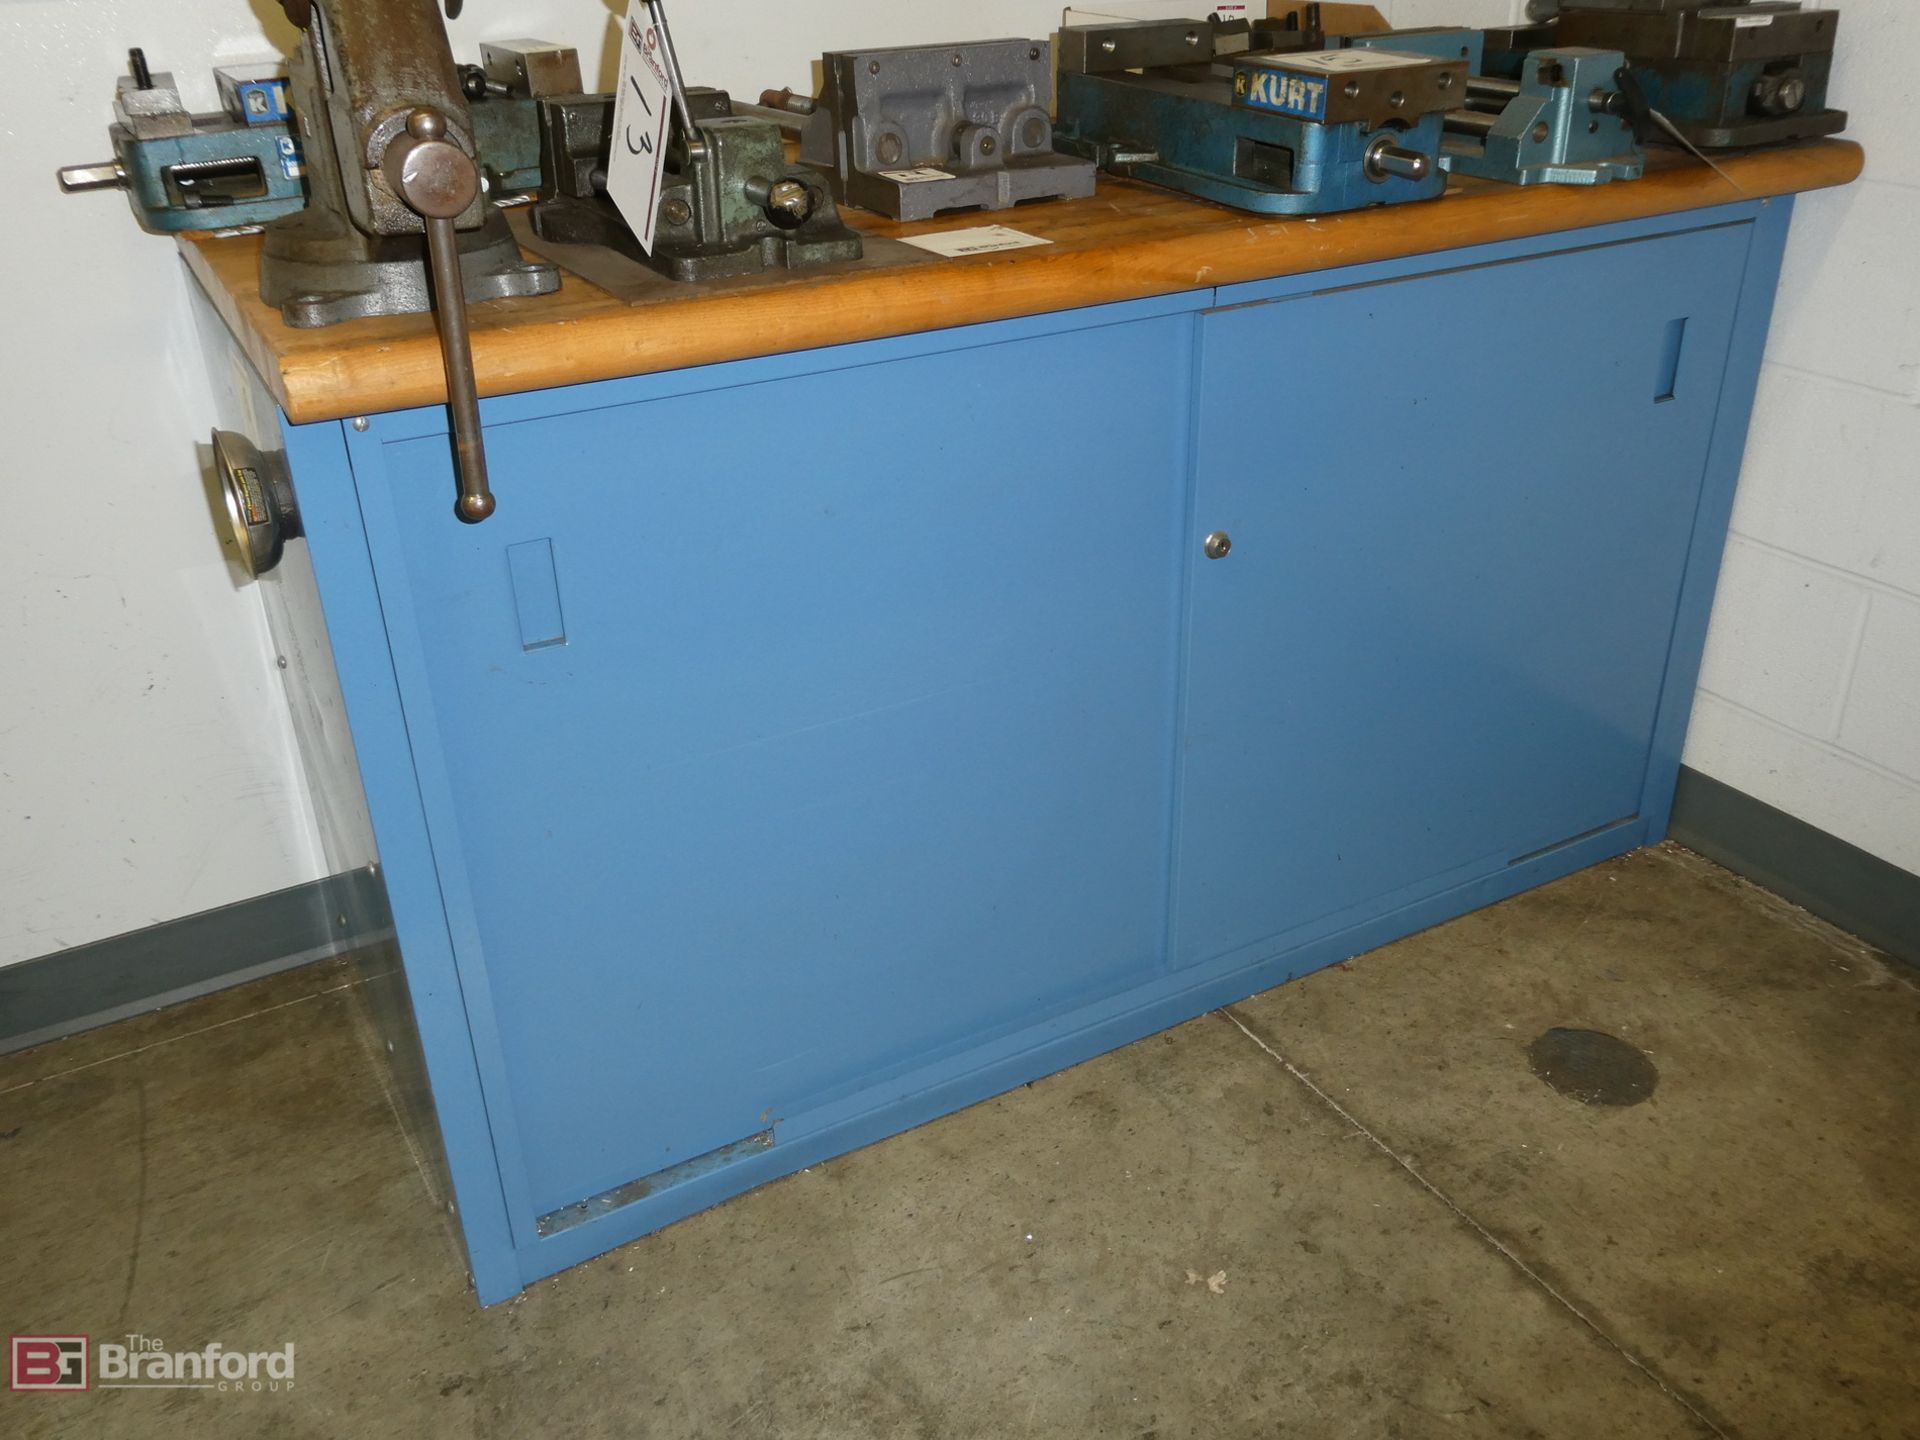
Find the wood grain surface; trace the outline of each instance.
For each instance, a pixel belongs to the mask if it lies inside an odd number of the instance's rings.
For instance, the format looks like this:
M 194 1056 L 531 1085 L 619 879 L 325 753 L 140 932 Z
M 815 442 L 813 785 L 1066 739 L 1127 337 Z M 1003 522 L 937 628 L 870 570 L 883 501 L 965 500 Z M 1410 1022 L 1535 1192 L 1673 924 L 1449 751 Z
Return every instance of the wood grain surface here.
M 1822 141 L 1720 159 L 1720 175 L 1690 157 L 1662 153 L 1644 180 L 1592 188 L 1507 186 L 1459 181 L 1443 199 L 1311 220 L 1255 217 L 1142 185 L 1103 177 L 1095 197 L 905 225 L 851 211 L 846 218 L 868 234 L 897 237 L 1001 222 L 1054 243 L 1041 247 L 928 264 L 780 273 L 708 285 L 661 285 L 655 294 L 629 304 L 570 274 L 554 296 L 480 304 L 472 311 L 476 365 L 483 395 L 494 396 L 938 329 L 1424 254 L 1847 184 L 1861 173 L 1864 152 L 1849 141 Z M 434 325 L 428 316 L 389 317 L 316 330 L 292 330 L 258 295 L 259 236 L 182 236 L 184 257 L 290 419 L 302 423 L 443 403 L 446 390 Z

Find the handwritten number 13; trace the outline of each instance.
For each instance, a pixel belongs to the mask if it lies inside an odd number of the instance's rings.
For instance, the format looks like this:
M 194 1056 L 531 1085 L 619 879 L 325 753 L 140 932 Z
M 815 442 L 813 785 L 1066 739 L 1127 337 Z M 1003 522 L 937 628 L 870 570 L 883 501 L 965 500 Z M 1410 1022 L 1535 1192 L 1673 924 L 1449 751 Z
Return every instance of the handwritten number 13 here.
M 631 154 L 652 154 L 654 146 L 653 140 L 650 134 L 644 133 L 640 136 L 639 143 L 635 143 L 631 126 L 626 131 L 625 140 Z M 629 75 L 629 84 L 634 94 L 650 119 L 652 115 L 652 108 L 644 91 L 635 77 Z

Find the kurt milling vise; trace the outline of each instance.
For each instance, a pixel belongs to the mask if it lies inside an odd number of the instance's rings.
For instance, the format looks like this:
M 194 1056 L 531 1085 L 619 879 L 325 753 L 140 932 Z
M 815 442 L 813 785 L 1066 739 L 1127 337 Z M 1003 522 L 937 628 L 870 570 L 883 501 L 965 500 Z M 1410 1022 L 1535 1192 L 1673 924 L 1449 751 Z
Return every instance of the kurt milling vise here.
M 1636 134 L 1646 115 L 1620 52 L 1567 47 L 1534 50 L 1517 58 L 1515 78 L 1483 75 L 1485 36 L 1478 30 L 1433 28 L 1346 36 L 1340 43 L 1355 49 L 1413 50 L 1467 60 L 1471 71 L 1460 107 L 1447 113 L 1441 163 L 1451 173 L 1520 185 L 1554 184 L 1588 186 L 1643 177 L 1645 156 Z
M 1538 29 L 1552 35 L 1547 44 L 1605 48 L 1624 52 L 1659 124 L 1684 143 L 1704 151 L 1814 138 L 1839 133 L 1847 124 L 1846 113 L 1827 107 L 1839 12 L 1775 0 L 1579 0 L 1559 5 L 1558 21 Z
M 289 124 L 288 86 L 284 76 L 223 69 L 215 72 L 223 110 L 212 114 L 190 114 L 171 73 L 152 71 L 142 50 L 129 51 L 129 74 L 118 77 L 109 136 L 114 154 L 110 161 L 61 168 L 57 176 L 64 191 L 123 188 L 141 228 L 159 234 L 256 226 L 305 206 L 303 155 Z
M 1202 21 L 1181 20 L 1063 28 L 1061 35 L 1058 148 L 1093 159 L 1103 169 L 1251 212 L 1282 215 L 1313 215 L 1437 198 L 1448 183 L 1440 161 L 1444 114 L 1466 95 L 1467 61 L 1414 53 L 1348 50 L 1248 53 L 1245 37 Z
M 365 316 L 432 312 L 436 315 L 448 389 L 460 518 L 475 524 L 493 515 L 467 314 L 468 303 L 552 292 L 561 282 L 554 266 L 524 261 L 504 218 L 486 195 L 473 115 L 435 0 L 279 0 L 289 19 L 305 33 L 292 61 L 293 109 L 303 119 L 310 199 L 307 208 L 266 226 L 261 282 L 262 298 L 295 326 L 322 326 Z M 458 13 L 461 0 L 446 0 L 449 17 Z
M 785 91 L 767 91 L 761 106 L 784 115 L 801 136 L 801 159 L 827 176 L 839 202 L 908 222 L 966 209 L 998 210 L 1034 200 L 1087 197 L 1095 193 L 1095 166 L 1089 161 L 1055 153 L 1051 113 L 1052 47 L 1046 41 L 1000 40 L 945 46 L 827 53 L 822 59 L 823 89 L 818 99 Z

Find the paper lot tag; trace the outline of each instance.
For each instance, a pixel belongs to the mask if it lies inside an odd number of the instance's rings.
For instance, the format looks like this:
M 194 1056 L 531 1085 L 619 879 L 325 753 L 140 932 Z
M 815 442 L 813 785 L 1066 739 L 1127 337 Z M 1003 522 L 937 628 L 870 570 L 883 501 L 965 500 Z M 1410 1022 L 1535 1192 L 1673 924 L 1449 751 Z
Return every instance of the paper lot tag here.
M 652 254 L 671 109 L 671 93 L 659 36 L 643 0 L 630 0 L 622 31 L 620 70 L 607 179 L 607 193 L 647 254 Z

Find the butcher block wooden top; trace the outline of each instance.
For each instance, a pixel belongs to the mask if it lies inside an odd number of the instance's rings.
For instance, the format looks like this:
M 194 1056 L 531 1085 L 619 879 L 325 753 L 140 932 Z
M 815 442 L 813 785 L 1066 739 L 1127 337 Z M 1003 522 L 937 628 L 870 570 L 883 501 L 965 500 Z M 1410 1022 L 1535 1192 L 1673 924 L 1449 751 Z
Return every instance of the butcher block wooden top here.
M 1842 185 L 1861 174 L 1864 152 L 1849 141 L 1822 141 L 1719 159 L 1720 174 L 1685 155 L 1658 155 L 1646 179 L 1594 187 L 1513 187 L 1459 180 L 1443 199 L 1311 220 L 1253 216 L 1103 175 L 1095 197 L 904 225 L 849 210 L 848 222 L 871 235 L 898 237 L 1002 223 L 1052 244 L 958 259 L 771 274 L 710 285 L 665 285 L 641 303 L 628 303 L 571 274 L 552 296 L 485 303 L 472 310 L 474 357 L 482 395 L 496 396 L 939 329 L 1425 254 Z M 380 318 L 315 330 L 294 330 L 258 298 L 259 236 L 183 236 L 183 255 L 289 418 L 302 424 L 442 403 L 446 388 L 434 324 L 429 316 Z

